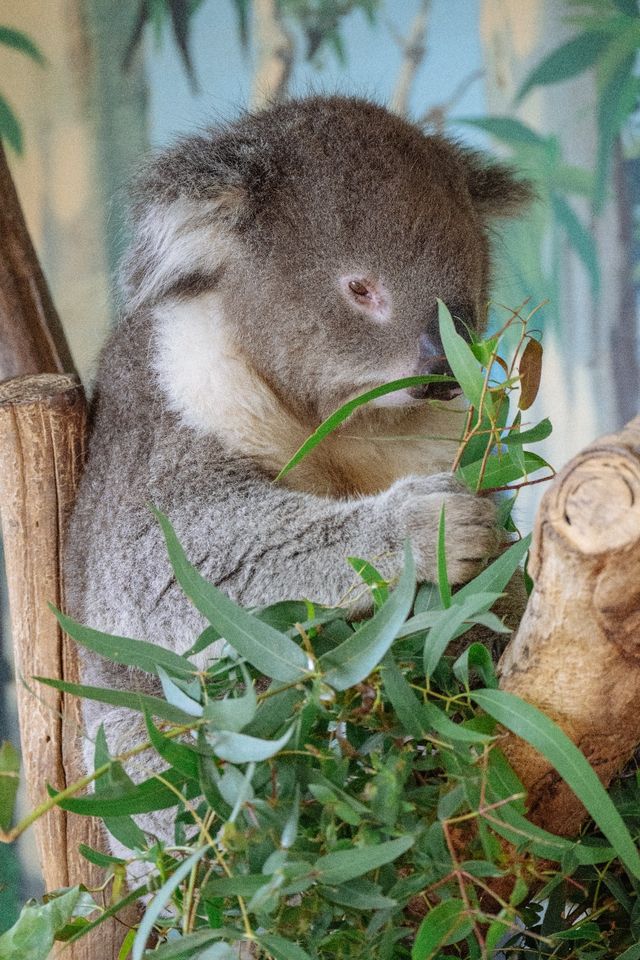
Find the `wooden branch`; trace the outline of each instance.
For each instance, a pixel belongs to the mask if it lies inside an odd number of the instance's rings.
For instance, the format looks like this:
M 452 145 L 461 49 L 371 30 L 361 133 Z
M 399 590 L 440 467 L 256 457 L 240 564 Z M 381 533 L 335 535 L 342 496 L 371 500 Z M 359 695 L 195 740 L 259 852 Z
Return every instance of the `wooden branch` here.
M 501 688 L 519 695 L 554 719 L 583 751 L 605 786 L 632 756 L 640 741 L 640 490 L 640 416 L 618 433 L 602 438 L 575 457 L 557 477 L 543 499 L 536 518 L 529 568 L 536 585 L 517 633 L 500 661 Z M 501 745 L 529 793 L 529 819 L 555 834 L 575 836 L 587 812 L 547 761 L 523 741 L 509 734 Z
M 50 372 L 74 372 L 75 368 L 65 336 L 27 230 L 4 151 L 0 142 L 0 380 L 24 374 Z
M 420 0 L 420 4 L 406 40 L 399 39 L 403 54 L 403 58 L 398 78 L 389 103 L 390 109 L 402 116 L 408 116 L 410 107 L 410 98 L 417 73 L 424 59 L 426 52 L 426 35 L 431 4 L 431 0 Z
M 46 602 L 64 606 L 61 566 L 61 544 L 84 461 L 86 437 L 86 404 L 82 388 L 76 376 L 48 374 L 16 378 L 0 385 L 0 503 L 16 669 L 23 766 L 29 801 L 34 806 L 46 798 L 46 783 L 62 788 L 82 777 L 80 737 L 82 726 L 80 701 L 32 681 L 35 674 L 78 682 L 78 665 L 75 645 L 62 633 Z M 100 848 L 103 838 L 97 821 L 54 809 L 34 826 L 46 888 L 50 890 L 82 882 L 90 886 L 101 882 L 101 874 L 78 854 L 79 842 Z M 117 921 L 107 921 L 92 934 L 63 951 L 66 960 L 116 960 L 126 928 Z
M 252 103 L 254 107 L 262 107 L 269 103 L 283 98 L 287 92 L 294 61 L 294 48 L 293 37 L 284 24 L 277 0 L 254 0 L 254 33 L 257 39 L 258 49 L 258 60 L 253 82 Z

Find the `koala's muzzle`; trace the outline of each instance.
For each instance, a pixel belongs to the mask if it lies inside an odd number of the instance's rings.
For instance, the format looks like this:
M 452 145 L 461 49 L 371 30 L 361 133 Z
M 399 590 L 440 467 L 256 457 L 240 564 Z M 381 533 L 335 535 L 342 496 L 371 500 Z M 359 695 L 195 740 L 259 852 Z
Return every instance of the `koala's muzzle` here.
M 424 333 L 419 336 L 419 343 L 418 362 L 415 375 L 440 375 L 453 376 L 451 369 L 447 361 L 442 344 L 439 337 Z M 461 394 L 461 389 L 457 381 L 433 383 L 408 389 L 409 394 L 416 399 L 436 399 L 444 401 L 450 400 Z

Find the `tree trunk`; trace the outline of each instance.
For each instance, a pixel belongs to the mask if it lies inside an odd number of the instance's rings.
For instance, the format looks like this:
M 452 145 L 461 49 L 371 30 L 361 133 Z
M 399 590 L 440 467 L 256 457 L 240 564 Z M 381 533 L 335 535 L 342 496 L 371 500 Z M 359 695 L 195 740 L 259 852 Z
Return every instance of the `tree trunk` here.
M 30 240 L 3 149 L 0 142 L 0 380 L 29 373 L 74 371 L 73 361 L 45 280 Z
M 536 584 L 519 628 L 500 662 L 500 687 L 532 703 L 558 723 L 583 752 L 606 787 L 633 754 L 640 742 L 640 453 L 640 415 L 617 434 L 603 437 L 577 455 L 562 471 L 545 494 L 537 514 L 528 568 Z M 547 760 L 522 740 L 510 734 L 500 744 L 528 791 L 528 816 L 534 823 L 556 834 L 576 835 L 587 812 Z
M 84 461 L 86 437 L 86 405 L 83 391 L 76 377 L 61 374 L 16 378 L 0 385 L 0 502 L 16 668 L 18 709 L 20 722 L 23 772 L 32 809 L 45 799 L 47 783 L 61 789 L 83 776 L 81 744 L 82 722 L 80 701 L 34 682 L 34 675 L 79 681 L 77 648 L 62 632 L 47 602 L 64 608 L 64 593 L 61 572 L 61 546 Z M 103 838 L 99 823 L 89 818 L 75 817 L 55 808 L 34 825 L 45 886 L 48 891 L 83 883 L 92 888 L 102 882 L 102 872 L 91 866 L 78 852 L 80 842 L 99 848 Z M 108 920 L 92 934 L 60 952 L 68 960 L 116 960 L 126 929 L 120 921 Z

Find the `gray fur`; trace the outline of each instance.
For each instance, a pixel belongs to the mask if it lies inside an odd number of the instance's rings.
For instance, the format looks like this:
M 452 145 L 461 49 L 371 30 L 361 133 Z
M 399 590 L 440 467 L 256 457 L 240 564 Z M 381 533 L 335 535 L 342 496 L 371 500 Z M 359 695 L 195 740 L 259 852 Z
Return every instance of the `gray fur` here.
M 137 180 L 133 210 L 135 236 L 123 269 L 124 312 L 103 352 L 93 402 L 89 459 L 68 534 L 65 573 L 68 613 L 94 628 L 147 640 L 181 651 L 191 644 L 204 623 L 175 584 L 150 502 L 169 516 L 191 561 L 234 599 L 246 605 L 303 597 L 330 604 L 340 603 L 354 583 L 347 555 L 374 559 L 391 578 L 399 573 L 403 541 L 411 539 L 421 579 L 435 578 L 435 545 L 440 505 L 446 504 L 449 568 L 456 583 L 469 579 L 496 548 L 493 506 L 468 494 L 449 474 L 397 476 L 388 487 L 376 480 L 349 479 L 339 460 L 327 467 L 327 488 L 292 489 L 272 482 L 276 467 L 222 429 L 192 424 L 186 410 L 171 399 L 171 374 L 158 372 L 158 338 L 178 318 L 211 302 L 235 351 L 246 359 L 249 382 L 267 393 L 304 435 L 344 399 L 371 385 L 372 369 L 378 382 L 417 369 L 419 338 L 426 332 L 437 338 L 435 297 L 460 305 L 465 320 L 479 322 L 489 283 L 487 217 L 510 213 L 526 199 L 527 189 L 502 167 L 492 167 L 441 137 L 430 137 L 371 103 L 343 98 L 316 98 L 283 104 L 219 130 L 188 138 L 155 159 Z M 392 296 L 392 320 L 378 325 L 356 313 L 337 288 L 336 277 L 347 270 L 383 278 Z M 139 734 L 126 712 L 87 703 L 85 717 L 90 740 L 104 721 L 113 751 L 122 750 Z M 149 688 L 150 680 L 86 655 L 83 682 Z M 393 412 L 394 424 L 415 414 L 412 406 Z M 381 412 L 380 429 L 388 432 L 391 413 Z M 372 414 L 361 429 L 378 430 Z M 237 409 L 248 400 L 244 382 Z M 437 457 L 430 470 L 443 469 Z

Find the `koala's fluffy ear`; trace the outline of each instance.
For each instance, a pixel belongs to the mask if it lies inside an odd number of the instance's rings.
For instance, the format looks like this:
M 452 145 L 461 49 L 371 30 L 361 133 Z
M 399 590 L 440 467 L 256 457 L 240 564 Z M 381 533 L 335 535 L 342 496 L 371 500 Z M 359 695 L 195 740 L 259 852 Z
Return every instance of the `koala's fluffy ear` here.
M 535 192 L 531 183 L 520 177 L 514 169 L 508 165 L 492 161 L 480 152 L 465 149 L 461 150 L 461 159 L 467 174 L 467 185 L 472 201 L 483 219 L 517 216 L 525 211 L 535 197 Z
M 191 137 L 161 154 L 145 167 L 133 185 L 132 241 L 121 267 L 120 284 L 127 312 L 151 305 L 177 290 L 204 290 L 215 285 L 220 269 L 228 255 L 233 230 L 248 213 L 248 190 L 237 168 L 222 154 L 215 137 Z

